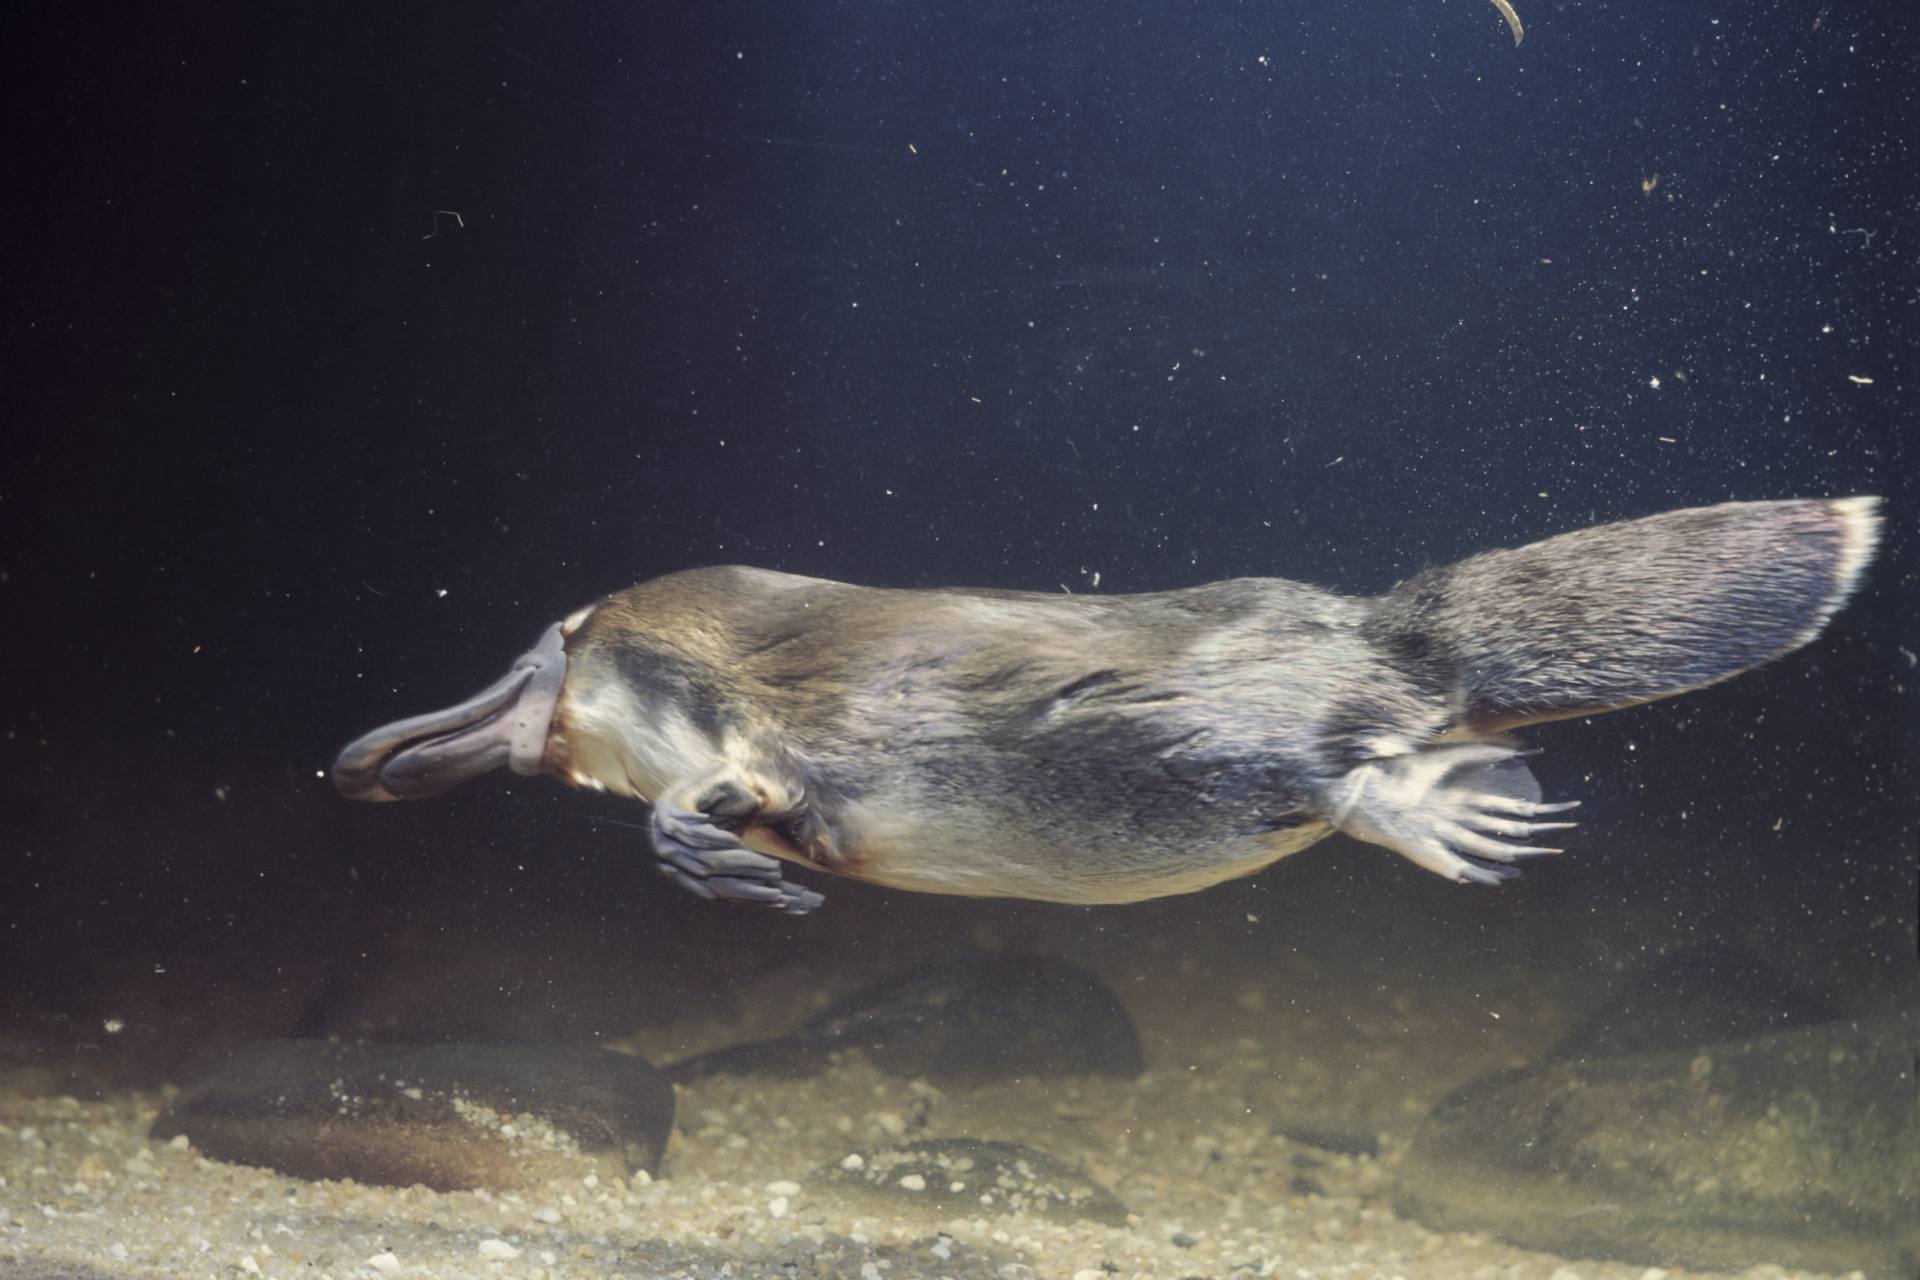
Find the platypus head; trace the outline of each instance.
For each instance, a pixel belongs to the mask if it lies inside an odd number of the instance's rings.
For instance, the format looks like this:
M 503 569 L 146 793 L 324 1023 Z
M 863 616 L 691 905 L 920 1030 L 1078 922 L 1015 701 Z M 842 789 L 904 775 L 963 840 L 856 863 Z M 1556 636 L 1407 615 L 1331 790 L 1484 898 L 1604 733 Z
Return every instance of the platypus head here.
M 558 622 L 546 630 L 537 644 L 515 661 L 507 675 L 473 697 L 448 708 L 388 724 L 357 738 L 341 751 L 331 771 L 337 791 L 354 800 L 385 801 L 431 797 L 504 764 L 521 776 L 542 773 L 549 732 L 567 669 L 565 638 L 573 628 Z

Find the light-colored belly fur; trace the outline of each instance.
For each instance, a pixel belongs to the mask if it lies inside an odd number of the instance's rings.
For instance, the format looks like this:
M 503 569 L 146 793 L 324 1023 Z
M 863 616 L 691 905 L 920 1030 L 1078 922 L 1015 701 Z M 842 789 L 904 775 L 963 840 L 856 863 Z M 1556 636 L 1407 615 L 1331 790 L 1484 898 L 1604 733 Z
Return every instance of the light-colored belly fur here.
M 1185 846 L 1184 856 L 1171 857 L 1146 833 L 1130 844 L 1076 843 L 1076 831 L 1066 825 L 1044 842 L 1005 831 L 1005 815 L 986 810 L 945 814 L 940 821 L 862 804 L 849 817 L 858 826 L 861 878 L 899 889 L 979 897 L 1017 897 L 1043 901 L 1118 904 L 1196 891 L 1257 871 L 1332 834 L 1330 825 L 1315 821 L 1286 830 L 1231 837 L 1203 847 Z

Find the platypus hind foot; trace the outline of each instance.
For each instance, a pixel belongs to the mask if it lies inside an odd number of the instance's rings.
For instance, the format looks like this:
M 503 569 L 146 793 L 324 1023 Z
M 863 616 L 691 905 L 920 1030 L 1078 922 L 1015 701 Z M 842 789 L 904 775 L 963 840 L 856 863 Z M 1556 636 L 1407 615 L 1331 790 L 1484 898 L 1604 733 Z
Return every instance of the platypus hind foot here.
M 1532 819 L 1574 809 L 1580 802 L 1540 803 L 1540 790 L 1518 749 L 1500 743 L 1478 742 L 1430 748 L 1403 756 L 1370 761 L 1348 772 L 1329 792 L 1330 820 L 1336 828 L 1355 838 L 1391 848 L 1422 867 L 1453 880 L 1494 885 L 1518 875 L 1518 869 L 1507 864 L 1530 857 L 1560 853 L 1559 849 L 1526 843 L 1543 833 L 1573 827 L 1575 823 Z

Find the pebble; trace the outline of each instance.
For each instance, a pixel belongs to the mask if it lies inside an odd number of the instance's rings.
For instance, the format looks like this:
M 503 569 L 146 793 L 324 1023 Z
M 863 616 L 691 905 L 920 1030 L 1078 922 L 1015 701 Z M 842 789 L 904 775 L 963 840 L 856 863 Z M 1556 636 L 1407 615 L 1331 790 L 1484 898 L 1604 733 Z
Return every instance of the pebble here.
M 1126 1223 L 1127 1209 L 1113 1194 L 1074 1167 L 1035 1148 L 1007 1141 L 961 1138 L 923 1140 L 868 1153 L 856 1169 L 843 1162 L 820 1171 L 826 1181 L 842 1186 L 856 1186 L 915 1205 L 914 1212 L 929 1210 L 949 1216 L 978 1216 L 983 1209 L 994 1213 L 1036 1213 L 1056 1218 L 1089 1220 L 1117 1226 Z
M 782 1218 L 787 1214 L 789 1207 L 789 1200 L 787 1196 L 781 1195 L 773 1198 L 767 1205 L 769 1215 L 774 1218 Z
M 798 1183 L 788 1180 L 779 1180 L 766 1184 L 765 1190 L 772 1195 L 790 1197 L 798 1194 L 801 1189 Z
M 383 1251 L 367 1259 L 366 1265 L 383 1274 L 392 1274 L 399 1271 L 401 1265 L 397 1256 L 391 1251 Z
M 508 1260 L 520 1257 L 522 1250 L 499 1238 L 490 1238 L 481 1242 L 477 1249 L 483 1257 Z

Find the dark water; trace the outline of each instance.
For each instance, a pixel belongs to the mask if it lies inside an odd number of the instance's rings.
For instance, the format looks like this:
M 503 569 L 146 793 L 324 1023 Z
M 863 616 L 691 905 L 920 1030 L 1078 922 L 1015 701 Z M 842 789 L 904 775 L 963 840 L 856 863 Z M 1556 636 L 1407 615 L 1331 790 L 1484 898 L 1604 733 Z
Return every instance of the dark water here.
M 427 806 L 348 806 L 318 776 L 346 738 L 485 684 L 550 621 L 605 592 L 671 570 L 727 561 L 880 585 L 1139 591 L 1261 573 L 1368 594 L 1420 568 L 1592 523 L 1725 499 L 1887 493 L 1890 536 L 1861 594 L 1816 647 L 1729 685 L 1624 715 L 1533 730 L 1547 791 L 1587 801 L 1577 852 L 1502 892 L 1589 917 L 1601 952 L 1612 912 L 1657 912 L 1684 885 L 1694 936 L 1719 943 L 1739 919 L 1801 919 L 1807 932 L 1764 937 L 1841 1010 L 1898 1004 L 1913 970 L 1917 741 L 1913 526 L 1917 43 L 1907 5 L 1523 3 L 1528 38 L 1516 49 L 1492 5 L 1455 1 L 1182 4 L 208 7 L 162 19 L 29 3 L 0 20 L 11 159 L 0 205 L 0 584 L 10 695 L 0 716 L 0 1006 L 85 1016 L 150 1000 L 156 1021 L 227 988 L 280 993 L 257 1030 L 321 1032 L 370 985 L 408 922 L 458 920 L 476 948 L 546 954 L 555 929 L 627 958 L 661 988 L 728 985 L 664 943 L 719 930 L 749 956 L 806 957 L 811 927 L 841 938 L 900 897 L 848 887 L 811 926 L 732 915 L 668 892 L 628 831 L 580 815 L 642 816 L 541 783 L 489 781 Z M 599 1006 L 523 965 L 496 987 L 536 1036 L 618 1035 L 638 1016 L 630 1001 Z M 1383 853 L 1324 845 L 1349 871 L 1312 882 L 1364 923 L 1377 885 L 1420 873 Z M 1268 880 L 1220 890 L 1222 928 L 1283 890 Z M 1125 909 L 1055 912 L 1058 930 L 1126 934 Z M 953 902 L 956 936 L 1005 909 Z

